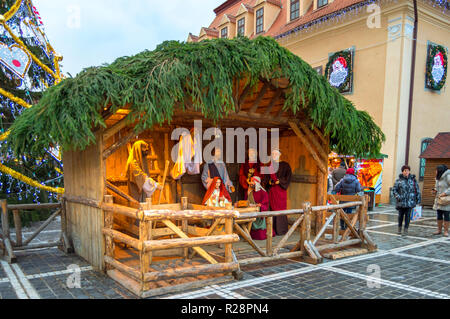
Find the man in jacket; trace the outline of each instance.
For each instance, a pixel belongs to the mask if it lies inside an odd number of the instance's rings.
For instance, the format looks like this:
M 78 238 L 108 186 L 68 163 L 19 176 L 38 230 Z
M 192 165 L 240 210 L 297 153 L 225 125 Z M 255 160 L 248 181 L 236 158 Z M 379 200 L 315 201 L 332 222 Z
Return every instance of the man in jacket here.
M 406 165 L 402 167 L 402 173 L 396 181 L 393 188 L 393 193 L 397 201 L 396 207 L 399 212 L 398 225 L 398 233 L 401 234 L 402 228 L 403 219 L 405 220 L 404 235 L 408 234 L 409 223 L 412 209 L 421 203 L 421 197 L 420 190 L 414 174 L 410 174 L 410 167 Z
M 340 182 L 335 186 L 335 191 L 343 195 L 355 195 L 363 190 L 362 189 L 359 181 L 355 175 L 355 171 L 352 167 L 346 171 L 346 174 Z M 355 207 L 350 207 L 343 209 L 346 214 L 352 214 L 352 212 Z M 345 230 L 346 228 L 345 222 L 341 219 L 340 221 L 342 230 Z M 345 202 L 340 202 L 343 203 Z
M 346 166 L 344 160 L 343 160 L 340 165 L 340 167 L 334 170 L 331 174 L 332 180 L 334 187 L 341 181 L 346 174 Z

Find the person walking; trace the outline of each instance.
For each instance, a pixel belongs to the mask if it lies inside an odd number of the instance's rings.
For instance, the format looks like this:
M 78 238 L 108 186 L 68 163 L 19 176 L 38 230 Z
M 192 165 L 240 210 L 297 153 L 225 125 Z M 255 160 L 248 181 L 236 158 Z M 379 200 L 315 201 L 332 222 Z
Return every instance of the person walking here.
M 355 170 L 353 168 L 349 168 L 346 172 L 346 174 L 340 182 L 336 186 L 334 190 L 342 195 L 355 195 L 361 192 L 362 188 L 360 183 L 355 174 Z M 347 208 L 342 209 L 346 214 L 351 215 L 355 207 L 351 207 Z M 345 230 L 347 228 L 345 223 L 342 218 L 340 221 L 341 226 L 341 230 Z M 340 203 L 345 203 L 344 201 Z
M 342 160 L 339 168 L 335 169 L 331 174 L 332 180 L 334 187 L 341 181 L 346 174 L 346 167 L 345 160 Z
M 440 235 L 442 232 L 442 226 L 444 226 L 444 236 L 448 238 L 448 232 L 450 217 L 450 171 L 446 165 L 439 165 L 436 170 L 436 185 L 433 191 L 436 195 L 435 204 L 433 209 L 437 211 L 437 223 L 438 231 L 432 235 Z
M 396 208 L 399 212 L 398 219 L 398 234 L 402 234 L 402 225 L 404 219 L 404 235 L 408 235 L 408 232 L 412 209 L 421 203 L 421 197 L 420 190 L 418 184 L 416 180 L 416 176 L 410 173 L 410 167 L 405 164 L 402 168 L 402 174 L 400 174 L 394 185 L 393 190 L 394 195 L 397 201 Z

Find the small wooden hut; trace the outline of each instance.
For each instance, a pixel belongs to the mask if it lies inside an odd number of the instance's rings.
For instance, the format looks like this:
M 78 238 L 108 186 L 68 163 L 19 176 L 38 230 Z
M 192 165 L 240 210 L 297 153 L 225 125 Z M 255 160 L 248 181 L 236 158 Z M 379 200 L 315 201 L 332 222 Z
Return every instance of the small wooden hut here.
M 331 148 L 341 153 L 378 155 L 384 135 L 366 112 L 357 111 L 353 105 L 333 88 L 305 62 L 277 44 L 273 39 L 261 37 L 254 40 L 243 38 L 230 40 L 222 39 L 192 43 L 165 42 L 154 51 L 146 51 L 132 57 L 124 57 L 107 66 L 86 69 L 75 78 L 66 79 L 59 85 L 49 89 L 38 104 L 24 113 L 11 130 L 9 141 L 17 153 L 35 155 L 50 144 L 59 144 L 63 150 L 66 210 L 68 235 L 77 254 L 89 261 L 95 268 L 103 270 L 112 265 L 136 279 L 154 280 L 166 278 L 170 274 L 140 276 L 132 265 L 127 266 L 114 261 L 114 244 L 111 238 L 117 239 L 138 250 L 142 267 L 148 270 L 148 261 L 165 257 L 152 252 L 158 244 L 150 234 L 149 242 L 138 243 L 134 238 L 148 238 L 148 229 L 162 221 L 169 227 L 160 229 L 159 240 L 165 234 L 186 237 L 173 223 L 164 221 L 164 217 L 202 219 L 196 212 L 181 214 L 176 212 L 183 197 L 188 197 L 190 207 L 183 205 L 184 209 L 198 209 L 205 191 L 198 176 L 185 176 L 179 182 L 168 178 L 162 195 L 165 205 L 157 207 L 166 211 L 156 213 L 136 211 L 139 204 L 129 198 L 124 177 L 129 148 L 136 139 L 143 140 L 152 145 L 151 156 L 153 178 L 160 178 L 167 161 L 173 166 L 170 151 L 177 141 L 170 140 L 171 131 L 177 127 L 192 128 L 195 120 L 202 120 L 203 129 L 219 126 L 226 135 L 225 128 L 278 128 L 280 132 L 280 148 L 293 170 L 293 178 L 288 197 L 288 208 L 302 208 L 305 201 L 321 207 L 327 203 L 327 160 Z M 219 270 L 226 271 L 237 270 L 231 254 L 231 243 L 236 242 L 236 236 L 232 235 L 229 220 L 235 217 L 232 212 L 204 212 L 203 219 L 222 217 L 225 221 L 225 237 L 211 239 L 208 243 L 225 243 L 225 264 L 204 266 L 198 272 L 199 276 Z M 185 241 L 164 243 L 184 251 L 194 243 Z M 239 164 L 228 164 L 228 171 L 236 186 Z M 313 223 L 318 231 L 324 221 L 323 215 L 318 214 Z M 190 226 L 184 221 L 178 226 L 187 231 Z M 196 274 L 196 265 L 185 273 Z M 194 247 L 195 253 L 204 256 L 204 252 Z M 157 202 L 143 204 L 148 209 Z M 141 220 L 141 225 L 134 224 L 135 219 Z M 224 148 L 224 156 L 230 151 Z M 302 226 L 305 234 L 308 228 Z
M 435 197 L 432 192 L 432 189 L 435 188 L 436 176 L 436 170 L 437 166 L 441 165 L 445 165 L 450 168 L 450 132 L 443 132 L 438 134 L 428 146 L 426 150 L 422 153 L 420 157 L 426 160 L 425 169 L 424 180 L 422 194 L 422 205 L 431 207 L 434 205 Z

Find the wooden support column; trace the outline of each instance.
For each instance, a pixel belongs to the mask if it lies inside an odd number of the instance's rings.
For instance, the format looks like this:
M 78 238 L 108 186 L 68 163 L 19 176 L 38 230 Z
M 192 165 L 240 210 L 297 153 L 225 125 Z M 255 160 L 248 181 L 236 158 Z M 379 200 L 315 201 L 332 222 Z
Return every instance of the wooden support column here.
M 233 262 L 232 247 L 232 243 L 228 243 L 226 244 L 225 245 L 225 263 L 229 263 Z M 225 219 L 225 233 L 228 235 L 232 235 L 233 233 L 233 219 L 229 217 Z
M 16 245 L 20 247 L 21 245 L 22 247 L 22 226 L 21 222 L 20 213 L 18 210 L 14 210 L 13 213 L 14 223 L 15 227 L 16 241 Z
M 66 204 L 67 206 L 67 201 L 65 197 L 62 197 L 61 200 L 61 215 L 60 213 L 61 219 L 61 245 L 59 248 L 67 254 L 71 254 L 75 252 L 72 245 L 68 238 L 67 229 L 67 211 Z
M 11 244 L 10 235 L 9 223 L 8 214 L 8 207 L 7 202 L 6 200 L 2 200 L 0 201 L 1 207 L 1 211 L 2 209 L 1 216 L 2 225 L 3 239 L 4 247 L 6 255 L 7 261 L 10 263 L 15 263 L 17 260 L 15 255 L 14 254 L 13 249 Z
M 189 228 L 188 220 L 187 219 L 183 219 L 182 222 L 182 231 L 186 234 L 188 234 Z M 188 199 L 187 197 L 183 197 L 181 203 L 181 209 L 183 210 L 187 210 L 188 208 Z M 184 259 L 188 259 L 189 253 L 189 248 L 184 248 L 183 251 L 183 255 Z
M 142 279 L 142 290 L 145 291 L 149 289 L 149 284 L 144 282 L 145 274 L 150 272 L 150 265 L 152 261 L 152 252 L 150 251 L 146 252 L 144 249 L 139 252 L 140 258 L 140 268 Z M 139 222 L 139 242 L 142 243 L 152 240 L 152 221 L 146 220 L 145 218 Z M 152 198 L 147 198 L 145 203 L 141 203 L 141 209 L 146 210 L 151 210 L 152 202 Z
M 272 216 L 266 218 L 267 239 L 266 242 L 266 255 L 270 257 L 274 256 L 273 255 L 273 218 Z
M 322 160 L 317 153 L 313 148 L 311 144 L 308 140 L 306 136 L 302 133 L 300 129 L 295 122 L 289 121 L 289 124 L 301 141 L 305 146 L 309 152 L 313 157 L 319 169 L 323 174 L 327 174 L 327 169 Z
M 105 255 L 110 258 L 114 259 L 114 254 L 115 246 L 114 241 L 112 236 L 105 235 Z M 113 230 L 114 218 L 114 213 L 111 211 L 104 211 L 104 228 L 111 230 Z M 105 195 L 104 200 L 105 203 L 109 204 L 113 204 L 113 196 L 111 195 Z M 104 267 L 105 271 L 111 270 L 112 266 L 104 261 Z
M 333 222 L 333 243 L 338 243 L 340 231 L 340 212 L 338 209 L 336 212 L 336 215 Z

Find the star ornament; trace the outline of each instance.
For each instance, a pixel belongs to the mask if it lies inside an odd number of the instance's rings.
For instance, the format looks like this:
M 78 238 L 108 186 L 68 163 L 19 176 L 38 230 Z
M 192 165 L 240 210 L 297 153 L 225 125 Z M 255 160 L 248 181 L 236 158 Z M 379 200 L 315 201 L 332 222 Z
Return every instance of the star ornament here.
M 23 80 L 31 64 L 31 58 L 28 53 L 24 50 L 18 45 L 14 44 L 8 47 L 5 43 L 0 42 L 0 62 L 2 64 L 16 75 Z

